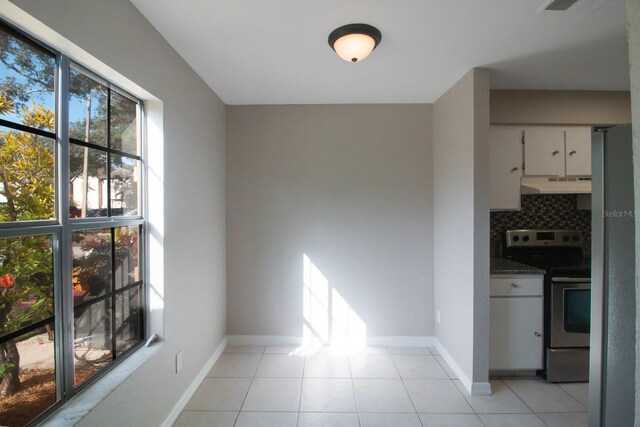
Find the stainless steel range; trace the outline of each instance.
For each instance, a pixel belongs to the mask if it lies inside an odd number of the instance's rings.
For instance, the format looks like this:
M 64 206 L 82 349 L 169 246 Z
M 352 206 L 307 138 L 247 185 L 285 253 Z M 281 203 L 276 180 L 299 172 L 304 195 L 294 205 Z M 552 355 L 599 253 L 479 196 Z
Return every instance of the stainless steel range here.
M 544 370 L 539 373 L 550 382 L 580 382 L 589 380 L 589 351 L 591 284 L 591 262 L 583 255 L 583 237 L 581 231 L 571 230 L 509 230 L 505 236 L 504 257 L 546 270 L 544 285 L 544 323 L 545 339 Z

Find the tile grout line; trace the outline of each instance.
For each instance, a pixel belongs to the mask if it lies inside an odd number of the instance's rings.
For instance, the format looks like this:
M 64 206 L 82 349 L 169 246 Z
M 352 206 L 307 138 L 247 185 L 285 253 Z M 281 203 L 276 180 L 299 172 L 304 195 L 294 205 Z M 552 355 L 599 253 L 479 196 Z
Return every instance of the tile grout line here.
M 540 417 L 538 412 L 535 411 L 528 405 L 524 401 L 505 381 L 500 378 L 499 381 L 503 382 L 504 385 L 516 395 L 516 397 L 522 401 L 532 412 L 545 426 L 549 427 L 549 424 L 548 424 Z M 582 406 L 584 406 L 568 392 L 558 385 L 557 387 L 562 390 L 579 404 Z M 561 412 L 552 412 L 555 413 L 563 413 Z M 514 381 L 518 381 L 517 378 L 516 380 L 512 380 Z
M 430 357 L 434 359 L 440 368 L 444 371 L 448 378 L 437 380 L 438 381 L 450 381 L 457 391 L 460 393 L 467 404 L 472 410 L 473 414 L 477 416 L 475 410 L 470 403 L 463 394 L 458 388 L 455 384 L 454 381 L 446 370 L 438 360 L 435 354 L 433 354 L 429 348 L 430 347 L 426 347 L 429 352 Z M 410 396 L 409 392 L 407 388 L 407 392 L 413 404 L 413 399 L 411 399 L 411 394 Z M 406 389 L 406 385 L 402 376 L 401 378 Z M 392 356 L 393 361 L 395 365 L 395 361 Z M 422 422 L 421 418 L 420 420 L 421 424 Z M 428 378 L 424 380 L 429 380 Z M 414 407 L 415 410 L 415 404 Z M 396 368 L 397 370 L 397 365 Z M 417 409 L 416 412 L 417 414 Z
M 400 373 L 395 360 L 391 354 L 390 356 L 393 364 L 404 387 L 408 397 L 409 397 L 411 403 L 417 418 L 421 426 L 425 427 L 424 426 L 415 406 L 415 404 L 411 396 L 404 380 L 404 379 Z
M 553 427 L 551 426 L 544 421 L 537 413 L 535 413 L 536 417 L 546 426 L 549 427 Z
M 460 380 L 457 378 L 451 378 L 451 376 L 448 370 L 451 370 L 451 367 L 447 365 L 446 369 L 444 365 L 442 362 L 441 363 L 437 356 L 440 356 L 438 355 L 433 355 L 433 356 L 436 361 L 445 372 L 451 381 L 452 380 Z M 445 362 L 443 358 L 444 363 L 446 363 L 446 360 Z
M 473 406 L 467 397 L 456 385 L 453 380 L 450 379 L 450 380 L 458 392 L 463 398 L 470 408 L 472 409 L 473 413 L 474 414 L 479 418 L 478 414 Z
M 475 413 L 475 409 L 474 412 L 474 413 L 476 416 L 480 421 L 483 426 L 487 427 L 487 425 L 484 421 L 480 416 L 479 414 Z
M 560 383 L 553 383 L 560 389 L 567 394 L 571 398 L 581 406 L 584 408 L 585 408 L 585 412 L 588 412 L 588 406 L 585 405 L 574 396 L 561 386 Z
M 246 393 L 235 420 L 234 423 L 234 427 L 236 426 L 238 420 L 243 407 L 246 401 L 249 392 L 250 392 L 254 379 L 263 357 L 264 353 L 266 350 L 266 345 L 263 349 L 262 353 L 252 353 L 255 354 L 260 354 L 260 358 L 257 365 L 252 377 L 248 388 Z
M 528 408 L 530 409 L 532 413 L 537 415 L 537 413 L 527 404 L 526 403 L 506 382 L 500 378 L 496 381 L 499 381 L 503 383 L 522 403 Z M 547 424 L 543 422 L 543 424 L 545 424 L 546 425 Z
M 301 381 L 300 393 L 299 395 L 298 404 L 298 408 L 296 422 L 296 426 L 300 425 L 299 424 L 300 418 L 301 400 L 304 382 L 304 376 L 306 365 L 306 356 L 303 356 L 303 367 L 300 381 Z
M 484 426 L 488 426 L 480 416 L 483 415 L 496 415 L 500 416 L 509 415 L 523 416 L 530 415 L 535 415 L 542 423 L 544 425 L 548 427 L 548 424 L 547 424 L 539 417 L 537 413 L 508 413 L 501 412 L 497 413 L 485 413 L 475 414 Z
M 456 385 L 453 379 L 449 378 L 449 379 L 455 388 L 457 392 L 461 395 L 467 404 L 472 410 L 474 415 L 484 424 L 484 423 L 467 397 Z M 446 376 L 449 376 L 448 372 Z M 437 362 L 437 357 L 436 360 Z
M 347 360 L 347 364 L 349 371 L 349 378 L 351 382 L 352 386 L 352 391 L 355 405 L 356 409 L 356 415 L 359 427 L 362 427 L 360 418 L 360 414 L 356 395 L 355 388 L 354 380 L 351 367 L 351 359 L 348 355 L 346 358 Z

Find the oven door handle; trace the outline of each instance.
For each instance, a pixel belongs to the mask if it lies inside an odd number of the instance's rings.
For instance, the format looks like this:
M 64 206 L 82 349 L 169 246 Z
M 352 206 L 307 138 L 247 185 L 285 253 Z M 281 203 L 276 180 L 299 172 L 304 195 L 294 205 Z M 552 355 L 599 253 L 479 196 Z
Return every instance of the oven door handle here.
M 557 277 L 552 277 L 551 280 L 552 283 L 591 283 L 591 279 L 589 278 L 577 278 Z

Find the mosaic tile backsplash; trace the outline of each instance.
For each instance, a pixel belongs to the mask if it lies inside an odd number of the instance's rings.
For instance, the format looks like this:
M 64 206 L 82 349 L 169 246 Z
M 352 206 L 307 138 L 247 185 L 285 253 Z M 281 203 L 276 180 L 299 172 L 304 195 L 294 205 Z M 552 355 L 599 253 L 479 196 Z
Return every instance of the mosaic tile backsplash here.
M 582 231 L 584 239 L 584 249 L 585 256 L 590 256 L 591 236 L 591 210 L 577 210 L 577 195 L 524 195 L 521 202 L 521 211 L 496 211 L 490 213 L 490 224 L 491 256 L 499 256 L 499 248 L 506 230 L 515 229 L 573 229 Z

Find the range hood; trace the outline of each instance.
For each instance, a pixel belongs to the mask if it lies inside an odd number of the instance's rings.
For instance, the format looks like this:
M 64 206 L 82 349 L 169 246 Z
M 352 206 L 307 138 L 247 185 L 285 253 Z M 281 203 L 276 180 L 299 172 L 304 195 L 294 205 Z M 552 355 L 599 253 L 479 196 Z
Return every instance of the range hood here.
M 521 178 L 521 194 L 591 194 L 591 178 L 561 177 L 546 177 L 542 178 Z

